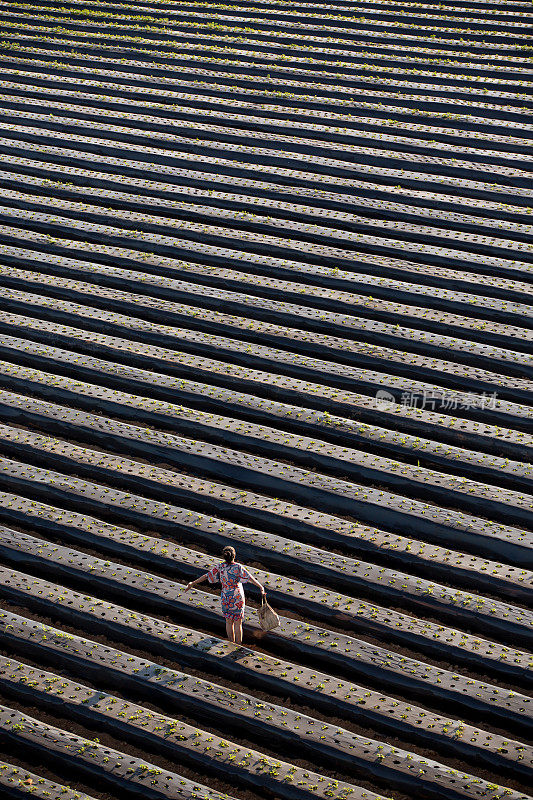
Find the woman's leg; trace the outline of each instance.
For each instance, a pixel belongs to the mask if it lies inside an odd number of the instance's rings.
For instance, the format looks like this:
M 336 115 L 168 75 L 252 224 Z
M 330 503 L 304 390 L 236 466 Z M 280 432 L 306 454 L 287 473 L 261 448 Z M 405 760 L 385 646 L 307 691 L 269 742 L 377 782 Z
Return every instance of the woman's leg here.
M 234 642 L 237 644 L 242 644 L 243 635 L 242 624 L 242 617 L 234 620 L 234 637 L 235 635 Z
M 226 618 L 226 629 L 227 637 L 230 642 L 234 642 L 235 641 L 234 634 L 234 629 L 233 625 L 234 621 L 230 618 Z

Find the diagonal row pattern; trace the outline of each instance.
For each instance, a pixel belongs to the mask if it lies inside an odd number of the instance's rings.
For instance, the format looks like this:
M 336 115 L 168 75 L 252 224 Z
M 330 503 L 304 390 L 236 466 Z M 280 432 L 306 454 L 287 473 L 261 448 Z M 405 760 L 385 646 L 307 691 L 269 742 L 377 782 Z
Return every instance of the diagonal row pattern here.
M 0 0 L 0 731 L 2 796 L 76 800 L 497 800 L 531 800 L 533 432 L 533 248 L 531 8 L 518 0 L 333 0 L 319 7 L 303 0 Z M 232 544 L 280 613 L 280 627 L 265 635 L 256 620 L 256 590 L 249 591 L 243 647 L 224 641 L 220 603 L 212 586 L 186 593 L 184 584 L 214 566 L 223 545 Z

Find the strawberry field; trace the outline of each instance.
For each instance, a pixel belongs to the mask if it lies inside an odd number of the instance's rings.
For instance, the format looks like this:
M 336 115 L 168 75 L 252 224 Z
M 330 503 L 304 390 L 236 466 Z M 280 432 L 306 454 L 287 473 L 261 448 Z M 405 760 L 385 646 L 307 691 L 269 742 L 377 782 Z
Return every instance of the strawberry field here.
M 526 2 L 483 0 L 333 0 L 324 5 L 280 0 L 108 0 L 0 1 L 0 796 L 61 800 L 533 800 L 533 315 L 533 120 L 533 12 Z M 226 544 L 265 587 L 281 625 L 265 634 L 257 619 L 258 590 L 248 583 L 243 645 L 227 642 L 217 587 L 184 587 L 217 564 Z

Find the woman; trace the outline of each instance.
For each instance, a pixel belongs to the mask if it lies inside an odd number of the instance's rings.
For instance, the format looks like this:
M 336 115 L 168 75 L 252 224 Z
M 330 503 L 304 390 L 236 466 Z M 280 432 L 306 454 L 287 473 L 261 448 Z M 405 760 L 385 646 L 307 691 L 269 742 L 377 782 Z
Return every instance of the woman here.
M 186 585 L 186 591 L 207 580 L 210 584 L 220 581 L 222 587 L 221 592 L 221 598 L 222 612 L 226 620 L 226 629 L 228 640 L 237 644 L 242 644 L 242 624 L 245 607 L 245 597 L 242 583 L 248 581 L 257 586 L 265 596 L 265 589 L 244 567 L 235 561 L 236 555 L 235 549 L 230 546 L 225 546 L 222 551 L 223 563 L 214 567 L 207 573 Z

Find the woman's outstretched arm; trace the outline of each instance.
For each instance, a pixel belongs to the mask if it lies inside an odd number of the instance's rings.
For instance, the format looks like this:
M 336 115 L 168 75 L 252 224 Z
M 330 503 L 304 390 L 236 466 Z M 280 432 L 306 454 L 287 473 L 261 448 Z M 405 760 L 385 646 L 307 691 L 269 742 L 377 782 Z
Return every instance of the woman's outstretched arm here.
M 265 589 L 263 585 L 258 581 L 248 572 L 248 580 L 258 587 L 260 589 L 261 593 L 262 594 L 266 594 Z
M 187 591 L 199 584 L 202 583 L 208 579 L 208 574 L 206 573 L 193 581 L 188 583 L 185 587 L 184 591 Z

